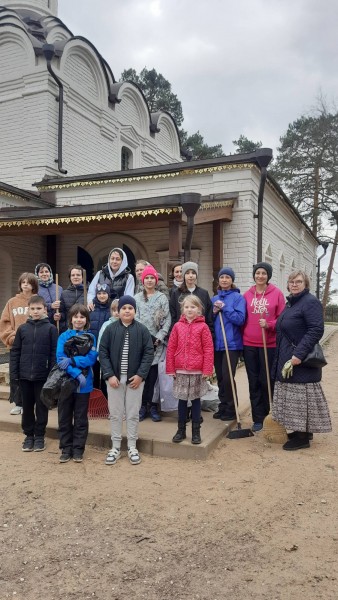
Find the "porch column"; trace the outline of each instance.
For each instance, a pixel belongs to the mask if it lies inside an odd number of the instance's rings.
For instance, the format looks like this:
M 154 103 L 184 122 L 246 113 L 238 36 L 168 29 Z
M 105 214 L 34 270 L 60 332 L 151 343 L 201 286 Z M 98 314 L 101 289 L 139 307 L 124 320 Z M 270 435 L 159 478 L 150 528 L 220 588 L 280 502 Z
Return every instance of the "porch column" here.
M 182 225 L 181 221 L 174 220 L 176 221 L 169 221 L 169 261 L 173 261 L 176 262 L 181 260 L 182 254 Z
M 224 222 L 220 220 L 213 222 L 213 270 L 214 288 L 218 280 L 217 277 L 219 271 L 223 265 L 223 226 Z

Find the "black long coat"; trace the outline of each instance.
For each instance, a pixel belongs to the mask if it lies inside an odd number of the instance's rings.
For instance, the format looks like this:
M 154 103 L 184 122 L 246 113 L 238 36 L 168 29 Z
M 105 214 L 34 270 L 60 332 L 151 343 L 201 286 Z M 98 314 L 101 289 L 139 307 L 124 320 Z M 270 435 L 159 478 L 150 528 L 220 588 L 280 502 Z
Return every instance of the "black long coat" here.
M 181 316 L 181 303 L 185 297 L 191 294 L 196 295 L 200 299 L 202 303 L 204 308 L 203 315 L 214 339 L 213 309 L 213 307 L 208 291 L 204 289 L 197 286 L 193 292 L 182 292 L 181 289 L 175 286 L 170 296 L 169 304 L 171 317 L 172 321 L 171 326 L 171 331 L 174 325 L 174 324 L 178 322 Z
M 274 363 L 272 371 L 272 377 L 277 381 L 285 383 L 312 383 L 321 381 L 322 372 L 322 368 L 311 368 L 301 364 L 293 367 L 293 376 L 287 379 L 283 378 L 281 372 L 284 365 L 293 355 L 302 360 L 303 360 L 321 338 L 324 332 L 323 308 L 319 300 L 306 289 L 299 294 L 288 296 L 286 307 L 279 317 L 276 324 L 277 336 L 277 345 Z

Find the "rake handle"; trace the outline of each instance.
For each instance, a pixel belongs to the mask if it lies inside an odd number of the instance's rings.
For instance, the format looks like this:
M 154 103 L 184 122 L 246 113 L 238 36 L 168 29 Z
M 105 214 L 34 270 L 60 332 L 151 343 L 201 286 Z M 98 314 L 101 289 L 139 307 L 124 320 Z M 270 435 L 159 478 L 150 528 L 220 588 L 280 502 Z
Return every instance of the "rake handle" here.
M 221 327 L 224 343 L 228 367 L 233 396 L 236 414 L 238 428 L 241 428 L 239 412 L 238 405 L 238 400 L 232 372 L 230 357 L 229 352 L 226 335 L 221 311 L 220 310 L 219 315 Z
M 270 375 L 267 350 L 266 339 L 265 330 L 266 329 L 262 328 L 262 336 L 263 340 L 264 356 L 265 362 L 266 374 L 268 389 L 269 404 L 270 408 L 270 413 L 272 409 L 272 399 L 271 388 Z

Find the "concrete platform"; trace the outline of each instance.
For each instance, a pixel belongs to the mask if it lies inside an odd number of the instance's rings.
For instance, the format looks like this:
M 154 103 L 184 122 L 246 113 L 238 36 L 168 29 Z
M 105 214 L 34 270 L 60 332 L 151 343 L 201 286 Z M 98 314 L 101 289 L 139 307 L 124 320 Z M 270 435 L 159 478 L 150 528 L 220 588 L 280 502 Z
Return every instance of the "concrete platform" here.
M 179 458 L 193 460 L 206 460 L 219 442 L 236 423 L 223 422 L 212 418 L 213 413 L 202 411 L 204 421 L 201 427 L 202 444 L 196 446 L 191 444 L 191 424 L 187 424 L 187 440 L 175 445 L 171 440 L 177 429 L 177 418 L 176 413 L 164 413 L 161 423 L 153 423 L 149 417 L 140 423 L 138 446 L 140 452 L 156 456 L 171 458 Z M 89 432 L 87 444 L 104 448 L 111 448 L 110 427 L 109 419 L 89 420 Z M 10 407 L 8 400 L 8 387 L 0 384 L 0 430 L 21 432 L 21 416 L 9 415 Z M 250 415 L 248 388 L 245 370 L 242 366 L 238 370 L 236 378 L 241 414 Z M 52 410 L 49 414 L 49 421 L 46 437 L 57 439 L 57 410 Z M 251 416 L 245 419 L 247 427 L 251 425 Z M 124 435 L 122 448 L 126 449 L 126 440 Z

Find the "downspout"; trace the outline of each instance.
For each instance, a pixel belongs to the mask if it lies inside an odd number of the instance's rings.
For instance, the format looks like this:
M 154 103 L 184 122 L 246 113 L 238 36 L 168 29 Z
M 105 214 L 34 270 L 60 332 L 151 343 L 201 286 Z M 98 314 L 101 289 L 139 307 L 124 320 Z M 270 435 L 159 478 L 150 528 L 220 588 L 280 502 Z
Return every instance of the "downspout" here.
M 194 230 L 194 218 L 201 205 L 201 194 L 197 193 L 183 193 L 181 196 L 181 205 L 185 214 L 187 218 L 187 230 L 184 249 L 184 261 L 186 262 L 191 259 L 191 249 Z
M 55 52 L 54 46 L 51 44 L 45 44 L 43 47 L 43 52 L 47 62 L 47 68 L 50 74 L 54 80 L 57 84 L 59 89 L 59 96 L 55 99 L 59 103 L 58 126 L 58 158 L 54 161 L 58 163 L 58 169 L 61 174 L 67 174 L 67 170 L 64 169 L 62 165 L 63 159 L 63 114 L 64 94 L 64 90 L 63 85 L 61 81 L 52 69 L 51 62 L 54 56 Z

